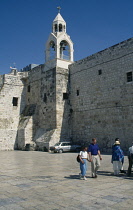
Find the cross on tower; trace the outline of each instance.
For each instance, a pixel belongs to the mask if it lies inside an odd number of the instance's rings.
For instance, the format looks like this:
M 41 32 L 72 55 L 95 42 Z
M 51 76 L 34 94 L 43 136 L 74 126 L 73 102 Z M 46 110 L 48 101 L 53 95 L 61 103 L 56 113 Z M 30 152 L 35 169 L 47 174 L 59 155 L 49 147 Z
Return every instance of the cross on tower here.
M 16 68 L 16 63 L 14 61 L 13 65 L 14 63 L 14 68 Z
M 61 7 L 59 6 L 56 8 L 58 9 L 58 13 L 60 13 Z

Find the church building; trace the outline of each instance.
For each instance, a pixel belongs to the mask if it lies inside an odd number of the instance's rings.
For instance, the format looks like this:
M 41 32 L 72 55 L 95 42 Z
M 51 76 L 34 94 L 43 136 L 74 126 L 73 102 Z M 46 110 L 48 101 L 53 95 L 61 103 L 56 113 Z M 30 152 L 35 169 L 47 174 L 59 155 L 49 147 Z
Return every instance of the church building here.
M 82 144 L 85 142 L 89 144 L 92 138 L 96 137 L 102 151 L 110 151 L 115 138 L 119 137 L 121 141 L 121 145 L 124 150 L 127 150 L 133 140 L 133 52 L 133 37 L 118 44 L 78 61 L 74 62 L 73 57 L 74 52 L 73 43 L 70 37 L 67 33 L 67 26 L 65 21 L 59 12 L 53 21 L 52 26 L 52 31 L 47 40 L 45 50 L 45 63 L 39 65 L 35 64 L 31 64 L 25 67 L 20 71 L 13 67 L 10 73 L 0 76 L 0 150 L 12 150 L 14 149 L 25 150 L 28 145 L 37 150 L 47 150 L 56 143 L 60 141 L 70 141 Z

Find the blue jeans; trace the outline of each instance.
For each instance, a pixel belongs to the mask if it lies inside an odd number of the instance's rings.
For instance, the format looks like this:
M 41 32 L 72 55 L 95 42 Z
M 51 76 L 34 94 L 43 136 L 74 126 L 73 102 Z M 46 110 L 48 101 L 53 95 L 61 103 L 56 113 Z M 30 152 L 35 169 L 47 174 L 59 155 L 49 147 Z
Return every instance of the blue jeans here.
M 87 167 L 87 159 L 81 159 L 85 162 L 83 164 L 80 160 L 80 168 L 82 176 L 85 176 L 86 175 Z

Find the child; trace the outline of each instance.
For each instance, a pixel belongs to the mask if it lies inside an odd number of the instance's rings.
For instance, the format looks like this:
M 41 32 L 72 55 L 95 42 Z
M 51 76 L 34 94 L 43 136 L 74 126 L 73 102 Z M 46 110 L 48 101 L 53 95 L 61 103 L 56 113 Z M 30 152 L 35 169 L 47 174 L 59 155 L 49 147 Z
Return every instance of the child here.
M 80 167 L 81 173 L 79 174 L 81 179 L 83 177 L 84 180 L 87 180 L 87 178 L 85 177 L 87 169 L 87 159 L 88 161 L 87 147 L 84 146 L 82 149 L 82 151 L 80 151 L 79 155 L 80 163 Z

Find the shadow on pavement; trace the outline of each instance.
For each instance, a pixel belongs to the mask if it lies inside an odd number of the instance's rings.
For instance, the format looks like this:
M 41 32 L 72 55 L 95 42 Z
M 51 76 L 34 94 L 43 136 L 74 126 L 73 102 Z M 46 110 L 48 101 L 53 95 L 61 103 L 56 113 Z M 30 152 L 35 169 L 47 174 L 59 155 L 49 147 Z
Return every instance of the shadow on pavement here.
M 80 180 L 79 175 L 71 175 L 67 177 L 66 176 L 63 178 L 70 179 L 76 179 Z M 91 178 L 91 176 L 86 176 L 86 178 Z
M 97 175 L 100 176 L 98 175 L 105 176 L 110 176 L 115 177 L 113 172 L 105 171 L 98 171 Z M 116 177 L 121 177 L 125 179 L 133 180 L 133 177 L 132 176 L 128 177 L 127 174 L 121 173 Z M 63 178 L 70 179 L 79 179 L 80 181 L 79 176 L 80 175 L 69 175 L 71 176 L 66 176 Z M 85 176 L 88 178 L 93 178 L 90 176 Z
M 113 172 L 105 171 L 98 171 L 98 175 L 109 176 L 114 176 Z
M 79 179 L 79 175 L 71 175 L 67 177 L 66 176 L 63 178 L 70 179 Z
M 113 176 L 114 178 L 114 173 L 113 172 L 105 171 L 98 171 L 98 175 L 107 176 Z M 125 179 L 133 180 L 133 176 L 132 175 L 129 177 L 128 178 L 127 173 L 121 173 L 116 177 L 121 177 Z
M 132 180 L 133 180 L 133 176 L 129 176 L 125 177 L 125 179 Z
M 98 175 L 109 176 L 114 176 L 114 173 L 113 172 L 105 171 L 98 171 Z M 124 173 L 119 173 L 118 177 L 124 177 L 128 175 Z

